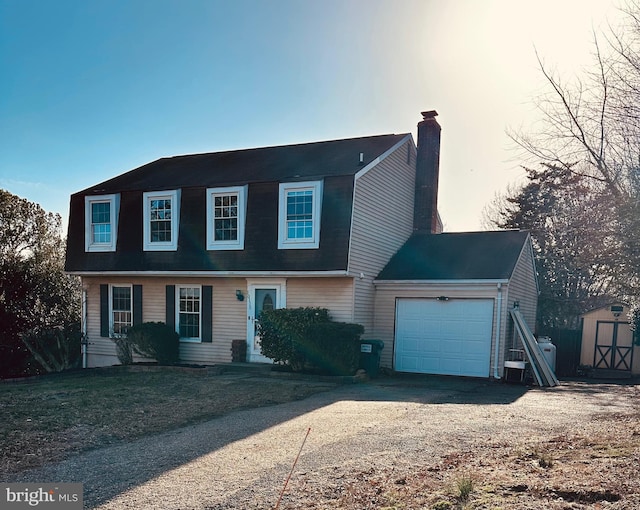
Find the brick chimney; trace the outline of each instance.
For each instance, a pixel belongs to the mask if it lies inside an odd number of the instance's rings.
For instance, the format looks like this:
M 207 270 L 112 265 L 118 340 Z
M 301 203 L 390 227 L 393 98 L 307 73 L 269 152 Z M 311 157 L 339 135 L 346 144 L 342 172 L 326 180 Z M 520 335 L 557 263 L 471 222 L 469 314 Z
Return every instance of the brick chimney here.
M 438 222 L 437 199 L 438 190 L 440 139 L 441 127 L 435 119 L 437 112 L 434 110 L 422 112 L 423 120 L 418 123 L 416 173 L 416 182 L 414 216 L 414 232 L 439 233 Z

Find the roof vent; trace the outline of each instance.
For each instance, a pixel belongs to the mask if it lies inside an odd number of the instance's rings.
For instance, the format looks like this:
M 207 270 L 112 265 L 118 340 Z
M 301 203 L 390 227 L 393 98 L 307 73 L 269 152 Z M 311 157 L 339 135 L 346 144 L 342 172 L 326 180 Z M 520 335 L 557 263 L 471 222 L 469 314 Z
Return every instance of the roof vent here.
M 364 154 L 365 153 L 361 152 L 359 154 L 359 165 L 363 165 L 364 163 Z

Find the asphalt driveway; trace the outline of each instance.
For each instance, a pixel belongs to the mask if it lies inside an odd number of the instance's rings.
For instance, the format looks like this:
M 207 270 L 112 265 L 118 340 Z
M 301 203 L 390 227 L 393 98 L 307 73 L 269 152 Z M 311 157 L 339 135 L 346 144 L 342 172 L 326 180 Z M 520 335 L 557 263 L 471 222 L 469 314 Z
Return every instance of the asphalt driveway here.
M 545 437 L 581 423 L 588 427 L 589 417 L 598 412 L 623 413 L 630 411 L 630 403 L 621 397 L 617 386 L 565 383 L 554 389 L 529 389 L 519 386 L 473 380 L 427 377 L 382 380 L 369 384 L 344 385 L 301 401 L 238 412 L 200 424 L 122 444 L 91 451 L 47 467 L 18 474 L 6 481 L 37 482 L 83 482 L 86 508 L 113 509 L 196 509 L 273 508 L 307 431 L 311 429 L 292 479 L 301 476 L 314 479 L 319 484 L 336 468 L 366 469 L 372 466 L 391 466 L 398 469 L 416 462 L 472 447 L 479 441 L 508 441 L 523 434 L 533 437 Z

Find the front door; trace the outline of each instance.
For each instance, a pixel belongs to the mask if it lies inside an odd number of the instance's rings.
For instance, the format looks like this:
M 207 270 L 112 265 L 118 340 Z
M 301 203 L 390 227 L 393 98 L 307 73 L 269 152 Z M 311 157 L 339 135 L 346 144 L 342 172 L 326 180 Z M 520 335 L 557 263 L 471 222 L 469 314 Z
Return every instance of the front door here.
M 630 371 L 632 366 L 633 342 L 633 336 L 627 323 L 623 323 L 606 321 L 598 321 L 596 327 L 596 334 L 594 362 L 594 368 L 617 370 Z
M 271 363 L 274 361 L 262 355 L 260 341 L 260 337 L 258 333 L 258 324 L 261 313 L 266 310 L 271 310 L 284 307 L 284 284 L 280 282 L 269 282 L 267 283 L 252 283 L 248 284 L 249 299 L 247 304 L 248 308 L 247 340 L 248 346 L 248 362 L 254 362 Z

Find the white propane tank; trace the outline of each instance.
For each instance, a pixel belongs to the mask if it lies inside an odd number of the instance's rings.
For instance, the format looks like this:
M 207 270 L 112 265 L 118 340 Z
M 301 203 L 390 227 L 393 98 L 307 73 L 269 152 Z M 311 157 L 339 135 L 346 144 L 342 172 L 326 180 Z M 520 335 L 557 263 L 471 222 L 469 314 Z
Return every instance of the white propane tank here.
M 542 353 L 553 372 L 555 373 L 556 369 L 556 346 L 551 342 L 551 338 L 547 336 L 541 336 L 537 338 L 538 344 Z

